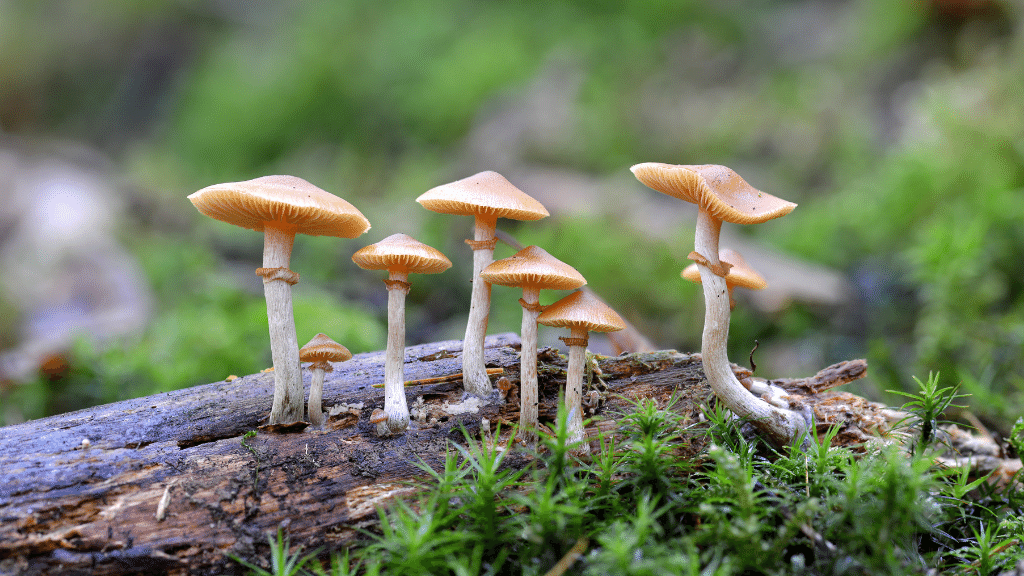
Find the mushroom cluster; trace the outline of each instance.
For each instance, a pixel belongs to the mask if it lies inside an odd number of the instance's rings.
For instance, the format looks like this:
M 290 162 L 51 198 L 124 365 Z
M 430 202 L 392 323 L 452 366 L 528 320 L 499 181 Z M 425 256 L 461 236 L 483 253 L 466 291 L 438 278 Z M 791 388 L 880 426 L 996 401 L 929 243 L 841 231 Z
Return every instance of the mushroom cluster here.
M 548 216 L 546 208 L 495 172 L 487 171 L 431 189 L 416 199 L 423 207 L 439 213 L 474 216 L 474 238 L 465 242 L 474 250 L 473 289 L 463 349 L 463 379 L 465 391 L 488 400 L 494 396 L 483 353 L 492 284 L 522 288 L 522 311 L 520 387 L 520 436 L 529 443 L 536 442 L 538 421 L 537 324 L 569 328 L 570 336 L 561 338 L 569 348 L 565 399 L 559 408 L 578 452 L 587 452 L 582 423 L 582 381 L 589 333 L 620 330 L 627 326 L 621 317 L 588 290 L 577 291 L 546 307 L 539 304 L 540 289 L 575 290 L 587 283 L 576 269 L 532 245 L 505 259 L 494 261 L 496 219 L 536 220 Z M 323 426 L 322 394 L 325 373 L 332 370 L 331 363 L 351 359 L 351 352 L 321 333 L 300 350 L 297 343 L 290 290 L 300 276 L 288 268 L 295 233 L 353 238 L 371 228 L 365 217 L 349 203 L 294 176 L 268 176 L 252 180 L 209 186 L 187 197 L 203 215 L 265 233 L 263 266 L 255 272 L 264 279 L 276 387 L 269 424 L 297 423 L 303 416 L 301 362 L 310 362 L 311 380 L 308 413 L 314 428 Z M 651 188 L 699 206 L 694 249 L 688 257 L 695 262 L 681 276 L 703 285 L 706 310 L 701 350 L 705 373 L 718 398 L 737 415 L 749 419 L 779 445 L 791 442 L 805 432 L 809 423 L 769 386 L 745 386 L 738 381 L 728 362 L 726 347 L 733 287 L 764 288 L 765 279 L 748 267 L 738 253 L 718 248 L 721 223 L 756 224 L 790 213 L 797 205 L 753 188 L 731 169 L 716 165 L 676 165 L 643 162 L 630 168 L 638 179 Z M 351 260 L 364 269 L 388 271 L 388 335 L 384 366 L 385 380 L 383 409 L 377 408 L 368 419 L 380 436 L 401 433 L 409 427 L 410 414 L 404 388 L 405 301 L 411 273 L 440 273 L 452 265 L 442 253 L 404 234 L 395 234 L 355 252 Z M 513 386 L 507 379 L 501 379 L 496 397 L 504 402 Z

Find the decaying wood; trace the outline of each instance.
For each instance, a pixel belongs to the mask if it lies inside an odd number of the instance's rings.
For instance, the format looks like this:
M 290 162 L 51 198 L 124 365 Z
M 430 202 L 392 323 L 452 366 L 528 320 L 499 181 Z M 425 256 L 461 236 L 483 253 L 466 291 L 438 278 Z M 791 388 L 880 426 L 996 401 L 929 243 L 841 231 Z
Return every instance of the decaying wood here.
M 371 411 L 383 405 L 383 390 L 372 386 L 383 381 L 383 352 L 361 354 L 328 373 L 324 387 L 324 406 L 333 408 L 324 430 L 265 427 L 248 436 L 265 422 L 273 396 L 273 374 L 259 374 L 65 414 L 0 429 L 0 574 L 219 574 L 239 571 L 228 555 L 254 560 L 266 557 L 266 535 L 282 528 L 305 547 L 336 551 L 359 536 L 359 530 L 376 524 L 378 506 L 415 490 L 410 481 L 424 477 L 416 462 L 441 469 L 450 442 L 465 442 L 462 429 L 478 437 L 481 419 L 487 419 L 491 428 L 518 423 L 516 387 L 503 400 L 497 392 L 485 400 L 463 395 L 461 383 L 439 377 L 461 372 L 461 342 L 453 341 L 406 348 L 405 373 L 408 380 L 441 379 L 433 384 L 405 388 L 414 421 L 405 435 L 379 438 L 368 420 Z M 663 403 L 675 395 L 674 409 L 695 423 L 712 394 L 703 377 L 699 355 L 665 351 L 600 358 L 598 375 L 585 393 L 586 416 L 596 418 L 588 433 L 616 430 L 615 418 L 628 410 L 629 402 L 648 397 Z M 836 368 L 790 388 L 792 394 L 810 392 L 803 400 L 820 416 L 822 426 L 846 419 L 848 428 L 861 430 L 850 411 L 830 410 L 832 399 L 819 404 L 814 392 L 857 372 L 850 366 Z M 565 381 L 565 357 L 550 348 L 540 350 L 540 422 L 555 420 L 558 391 Z M 518 338 L 508 334 L 487 338 L 486 362 L 517 384 L 519 367 Z M 505 464 L 518 468 L 530 463 L 525 451 L 511 450 Z

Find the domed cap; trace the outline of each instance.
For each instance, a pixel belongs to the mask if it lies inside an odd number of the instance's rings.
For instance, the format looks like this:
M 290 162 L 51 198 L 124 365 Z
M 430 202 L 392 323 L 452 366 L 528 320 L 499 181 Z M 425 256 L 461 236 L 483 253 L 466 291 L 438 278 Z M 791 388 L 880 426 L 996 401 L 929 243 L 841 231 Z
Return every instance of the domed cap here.
M 353 238 L 370 229 L 370 223 L 356 208 L 346 201 L 321 189 L 298 177 L 282 175 L 259 177 L 252 180 L 212 185 L 191 194 L 188 198 L 201 213 L 210 217 L 245 228 L 263 232 L 265 224 L 271 223 L 279 227 L 293 228 L 296 233 L 317 236 L 330 236 Z
M 750 267 L 742 256 L 734 250 L 727 248 L 722 248 L 719 252 L 719 260 L 724 263 L 732 265 L 725 278 L 728 287 L 739 287 L 757 290 L 767 288 L 767 282 L 760 274 Z M 701 279 L 697 264 L 692 264 L 681 271 L 681 277 L 692 282 L 701 283 Z
M 643 163 L 632 166 L 631 170 L 640 181 L 652 189 L 697 205 L 717 220 L 741 224 L 760 223 L 786 215 L 795 208 L 796 204 L 757 190 L 751 186 L 733 170 L 721 165 L 674 165 L 658 163 Z
M 373 270 L 394 270 L 400 272 L 423 274 L 441 273 L 453 265 L 441 252 L 414 239 L 407 235 L 399 233 L 390 236 L 374 244 L 365 247 L 353 253 L 352 260 L 361 268 Z
M 536 220 L 549 216 L 548 212 L 542 204 L 520 190 L 498 173 L 491 171 L 484 171 L 469 177 L 433 188 L 417 198 L 417 202 L 427 209 L 444 214 L 497 217 L 526 221 Z
M 576 291 L 545 308 L 538 318 L 538 323 L 549 326 L 570 328 L 581 327 L 590 332 L 608 332 L 621 330 L 625 328 L 625 321 L 610 307 L 590 292 L 584 291 Z
M 320 333 L 315 336 L 304 346 L 299 351 L 299 357 L 301 362 L 322 362 L 326 361 L 335 362 L 341 362 L 346 361 L 352 358 L 351 352 L 344 346 L 337 343 L 323 333 Z
M 572 290 L 587 284 L 585 278 L 574 268 L 555 258 L 541 248 L 534 246 L 528 246 L 511 257 L 493 262 L 481 272 L 481 276 L 487 283 L 516 287 L 536 287 L 541 289 Z

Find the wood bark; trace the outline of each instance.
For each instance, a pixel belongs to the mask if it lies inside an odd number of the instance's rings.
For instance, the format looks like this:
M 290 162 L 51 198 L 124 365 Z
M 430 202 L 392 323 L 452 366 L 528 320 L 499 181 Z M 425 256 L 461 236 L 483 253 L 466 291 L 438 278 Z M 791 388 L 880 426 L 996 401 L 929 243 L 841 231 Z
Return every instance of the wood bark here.
M 322 431 L 265 427 L 250 439 L 244 435 L 265 423 L 273 398 L 274 374 L 266 373 L 111 404 L 0 428 L 0 574 L 219 574 L 243 571 L 228 555 L 266 564 L 268 535 L 283 527 L 293 542 L 328 551 L 342 549 L 378 522 L 377 508 L 415 490 L 409 482 L 424 477 L 417 461 L 441 470 L 450 442 L 466 442 L 461 428 L 479 437 L 481 417 L 506 428 L 519 420 L 516 388 L 503 401 L 496 392 L 484 399 L 463 393 L 460 378 L 405 389 L 415 419 L 402 435 L 378 437 L 368 419 L 373 409 L 383 406 L 383 395 L 384 353 L 358 354 L 326 375 L 323 406 L 332 413 Z M 662 403 L 675 394 L 674 409 L 696 423 L 702 406 L 713 399 L 701 369 L 700 355 L 667 351 L 600 358 L 603 383 L 595 378 L 584 417 L 596 419 L 586 434 L 617 430 L 615 420 L 638 398 L 652 398 Z M 421 381 L 461 372 L 461 340 L 406 348 L 405 377 Z M 566 358 L 555 349 L 540 350 L 540 421 L 554 422 L 559 390 L 565 383 Z M 517 384 L 520 358 L 515 334 L 488 337 L 485 360 Z M 832 383 L 859 377 L 864 369 L 861 361 L 814 378 L 787 382 L 794 394 L 808 393 L 811 404 Z M 513 450 L 506 459 L 507 466 L 522 467 L 530 461 L 525 451 Z M 821 413 L 834 421 L 851 416 L 836 403 L 834 411 Z M 310 386 L 309 370 L 303 370 L 304 387 Z

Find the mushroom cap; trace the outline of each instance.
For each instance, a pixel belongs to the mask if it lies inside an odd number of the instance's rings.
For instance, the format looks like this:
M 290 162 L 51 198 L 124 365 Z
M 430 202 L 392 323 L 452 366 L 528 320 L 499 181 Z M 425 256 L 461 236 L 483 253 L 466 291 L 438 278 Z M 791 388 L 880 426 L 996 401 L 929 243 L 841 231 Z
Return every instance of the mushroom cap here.
M 721 165 L 674 165 L 659 163 L 642 163 L 630 167 L 636 178 L 652 189 L 697 205 L 717 220 L 741 224 L 760 223 L 786 215 L 795 208 L 796 204 L 757 190 L 751 186 L 733 170 Z
M 446 214 L 509 218 L 524 221 L 538 220 L 550 215 L 542 204 L 520 190 L 495 171 L 484 171 L 469 177 L 433 188 L 418 197 L 416 201 L 429 210 Z
M 377 408 L 373 410 L 369 419 L 369 422 L 375 424 L 381 423 L 387 421 L 387 416 L 385 412 L 381 408 Z
M 737 251 L 727 248 L 722 248 L 719 252 L 719 260 L 732 265 L 725 278 L 728 287 L 739 287 L 757 290 L 767 288 L 767 282 L 760 274 L 753 269 Z M 696 262 L 683 269 L 681 277 L 692 282 L 701 283 L 701 278 Z
M 324 361 L 337 362 L 341 362 L 346 361 L 352 358 L 352 353 L 344 346 L 334 341 L 323 333 L 320 333 L 315 336 L 305 345 L 299 351 L 299 357 L 301 362 L 320 362 Z
M 480 274 L 481 278 L 491 284 L 516 287 L 534 287 L 542 289 L 573 290 L 586 284 L 585 278 L 573 267 L 557 259 L 541 248 L 534 246 L 528 246 L 511 257 L 495 261 L 486 267 Z
M 453 264 L 441 252 L 406 235 L 399 233 L 390 236 L 376 243 L 360 249 L 353 254 L 352 259 L 361 268 L 373 270 L 391 270 L 408 273 L 427 274 L 439 273 L 448 269 Z
M 218 184 L 206 187 L 187 197 L 203 215 L 235 225 L 262 232 L 267 224 L 278 227 L 291 228 L 297 233 L 315 236 L 330 236 L 353 238 L 365 232 L 370 228 L 370 224 L 360 211 L 346 201 L 317 187 L 298 177 L 283 175 L 273 175 L 246 181 Z
M 625 328 L 625 322 L 613 309 L 589 291 L 576 291 L 545 308 L 538 318 L 538 322 L 548 326 L 570 328 L 584 328 L 589 332 L 608 332 L 621 330 Z

